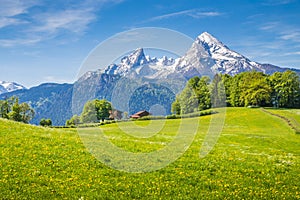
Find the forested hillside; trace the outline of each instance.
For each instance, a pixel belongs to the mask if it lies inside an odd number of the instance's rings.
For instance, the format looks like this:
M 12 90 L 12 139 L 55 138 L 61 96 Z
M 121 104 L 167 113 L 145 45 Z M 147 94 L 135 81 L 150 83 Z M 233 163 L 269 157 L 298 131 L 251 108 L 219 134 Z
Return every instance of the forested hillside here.
M 224 75 L 216 75 L 212 81 L 207 77 L 194 77 L 189 80 L 184 90 L 177 96 L 175 101 L 172 105 L 172 112 L 178 114 L 189 113 L 206 109 L 213 107 L 221 107 L 226 105 L 234 107 L 255 106 L 263 106 L 285 108 L 300 108 L 300 81 L 299 77 L 296 73 L 291 71 L 281 72 L 276 72 L 271 75 L 267 75 L 260 72 L 253 71 L 251 72 L 245 72 L 232 76 L 226 74 Z

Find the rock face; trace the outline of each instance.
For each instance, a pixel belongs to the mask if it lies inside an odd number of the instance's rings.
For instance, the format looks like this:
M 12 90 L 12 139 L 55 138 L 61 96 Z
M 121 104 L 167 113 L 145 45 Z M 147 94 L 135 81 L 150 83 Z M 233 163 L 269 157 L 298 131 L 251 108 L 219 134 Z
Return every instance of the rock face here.
M 166 114 L 170 113 L 171 104 L 174 100 L 177 92 L 181 90 L 182 82 L 178 83 L 178 79 L 185 81 L 194 76 L 212 75 L 218 73 L 233 75 L 243 72 L 253 70 L 271 74 L 277 71 L 283 72 L 289 69 L 282 68 L 269 64 L 261 64 L 250 60 L 244 56 L 230 49 L 225 45 L 207 32 L 205 32 L 198 36 L 184 56 L 175 59 L 164 56 L 161 58 L 152 58 L 144 54 L 144 50 L 140 47 L 130 54 L 122 58 L 119 64 L 112 64 L 101 70 L 91 72 L 87 72 L 73 84 L 44 84 L 27 90 L 23 86 L 13 83 L 0 82 L 0 99 L 6 98 L 14 95 L 19 97 L 21 102 L 27 102 L 36 110 L 36 115 L 31 123 L 38 124 L 41 118 L 51 118 L 54 125 L 64 125 L 66 120 L 70 118 L 73 114 L 80 114 L 86 101 L 96 98 L 109 100 L 117 104 L 116 109 L 129 112 L 130 115 L 141 110 L 151 110 L 151 107 L 157 105 L 163 105 Z M 115 99 L 115 94 L 120 94 L 128 92 L 127 96 L 119 96 Z M 295 69 L 291 69 L 299 74 L 300 70 Z M 142 83 L 135 80 L 142 80 Z

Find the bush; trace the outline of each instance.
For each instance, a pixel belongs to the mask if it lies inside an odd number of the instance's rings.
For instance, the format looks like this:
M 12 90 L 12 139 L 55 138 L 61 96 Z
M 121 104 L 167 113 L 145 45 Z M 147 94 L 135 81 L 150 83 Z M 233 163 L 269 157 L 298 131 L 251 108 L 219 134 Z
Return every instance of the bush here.
M 178 115 L 172 114 L 174 115 L 168 115 L 167 114 L 166 119 L 177 119 L 181 117 Z
M 163 116 L 154 116 L 148 115 L 150 116 L 146 116 L 136 119 L 132 119 L 135 120 L 156 120 L 165 119 L 165 117 Z
M 52 126 L 52 122 L 51 119 L 43 119 L 45 118 L 41 119 L 39 124 L 42 126 Z

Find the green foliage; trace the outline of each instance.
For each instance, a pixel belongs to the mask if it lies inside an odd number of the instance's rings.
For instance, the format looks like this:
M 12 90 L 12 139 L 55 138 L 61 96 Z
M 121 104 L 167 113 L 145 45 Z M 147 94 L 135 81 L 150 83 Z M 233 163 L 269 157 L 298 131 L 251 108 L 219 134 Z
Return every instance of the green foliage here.
M 99 120 L 105 121 L 104 120 L 104 119 L 109 117 L 109 111 L 113 109 L 112 108 L 111 103 L 104 99 L 102 100 L 95 99 L 95 100 L 88 101 L 84 106 L 83 111 L 81 115 L 81 122 L 84 123 L 90 123 L 99 122 Z
M 42 126 L 52 126 L 52 122 L 51 119 L 43 119 L 45 118 L 41 119 L 40 123 L 38 123 Z
M 266 75 L 261 72 L 251 71 L 253 72 L 247 72 L 241 73 L 233 77 L 232 82 L 233 83 L 229 86 L 230 94 L 230 104 L 233 106 L 247 106 L 251 105 L 260 106 L 268 105 L 269 102 L 270 104 L 270 97 L 272 90 L 268 83 L 267 79 L 267 75 Z
M 21 116 L 20 111 L 21 113 L 19 102 L 20 101 L 16 98 L 12 106 L 12 111 L 9 113 L 8 114 L 9 119 L 16 121 L 21 121 Z
M 167 114 L 166 119 L 177 119 L 181 117 L 179 116 L 174 114 L 172 115 L 168 115 Z
M 28 104 L 24 102 L 25 103 L 21 103 L 20 106 L 20 108 L 21 122 L 28 123 L 29 123 L 30 120 L 33 119 L 34 115 L 35 115 L 35 111 L 28 105 L 30 104 Z M 52 122 L 51 123 L 52 125 Z
M 209 87 L 209 78 L 204 76 L 205 77 L 199 78 L 201 77 L 194 77 L 192 78 L 188 81 L 186 86 L 181 93 L 177 96 L 175 101 L 172 105 L 172 112 L 178 115 L 179 114 L 184 114 L 196 112 L 198 111 L 207 109 L 211 107 L 211 103 Z
M 94 101 L 88 101 L 84 106 L 83 110 L 81 114 L 81 121 L 84 123 L 92 123 L 97 122 L 99 121 L 97 117 L 97 113 L 96 106 Z
M 254 72 L 256 71 L 240 73 L 232 77 L 228 75 L 221 75 L 225 88 L 227 105 L 236 107 L 245 106 L 264 106 L 287 107 L 296 108 L 300 107 L 300 80 L 298 75 L 294 72 L 288 70 L 284 72 L 276 72 L 271 75 L 266 75 L 261 72 Z
M 35 113 L 33 109 L 26 103 L 23 103 L 19 104 L 19 100 L 18 98 L 13 96 L 5 100 L 0 100 L 0 117 L 20 122 L 27 123 L 33 118 Z
M 130 96 L 129 103 L 128 101 L 129 107 L 129 113 L 133 114 L 142 110 L 150 110 L 153 105 L 155 104 L 162 105 L 165 109 L 168 115 L 171 110 L 172 104 L 173 103 L 175 99 L 175 95 L 171 89 L 169 89 L 173 86 L 168 87 L 163 84 L 153 83 L 148 83 L 136 88 Z M 127 83 L 124 83 L 124 88 L 126 84 Z
M 109 111 L 112 110 L 112 106 L 110 102 L 104 99 L 100 100 L 96 99 L 97 100 L 94 100 L 97 113 L 97 119 L 100 120 L 104 121 L 104 119 L 109 117 L 110 114 Z
M 210 87 L 211 102 L 212 106 L 212 107 L 216 108 L 218 107 L 222 107 L 226 106 L 226 93 L 224 84 L 222 78 L 222 76 L 218 74 L 216 74 L 209 87 Z
M 299 77 L 296 73 L 289 70 L 287 71 L 282 73 L 276 72 L 272 75 L 269 77 L 270 83 L 273 89 L 272 97 L 274 102 L 273 102 L 276 107 L 288 107 L 295 108 L 300 107 L 300 84 Z
M 171 108 L 171 112 L 177 115 L 180 115 L 181 111 L 181 108 L 180 103 L 177 97 L 176 99 L 172 104 Z
M 8 119 L 9 117 L 8 118 L 8 113 L 9 113 L 11 109 L 11 104 L 10 106 L 9 101 L 5 100 L 0 100 L 0 116 L 1 118 L 5 118 Z
M 225 75 L 218 75 L 221 76 L 222 81 L 226 96 L 226 103 L 229 107 L 230 105 L 230 99 L 231 89 L 230 87 L 233 81 L 233 77 L 227 74 L 223 74 Z
M 164 116 L 157 116 L 147 115 L 149 116 L 144 116 L 137 119 L 133 119 L 131 120 L 136 121 L 151 120 L 159 120 L 167 118 Z
M 284 72 L 277 72 L 271 75 L 267 75 L 260 72 L 253 71 L 240 73 L 232 77 L 228 75 L 215 75 L 214 79 L 211 81 L 206 77 L 198 78 L 200 77 L 194 77 L 190 79 L 182 92 L 176 98 L 172 105 L 172 113 L 177 115 L 191 113 L 207 109 L 211 107 L 223 107 L 227 105 L 235 107 L 245 107 L 249 106 L 253 107 L 270 106 L 292 108 L 300 108 L 300 78 L 296 73 L 288 70 Z
M 80 116 L 76 115 L 73 115 L 72 118 L 66 121 L 66 126 L 76 126 L 81 123 Z
M 191 118 L 203 116 L 214 114 L 218 113 L 216 112 L 218 111 L 210 110 L 206 110 L 202 111 L 191 113 L 181 115 L 179 118 Z

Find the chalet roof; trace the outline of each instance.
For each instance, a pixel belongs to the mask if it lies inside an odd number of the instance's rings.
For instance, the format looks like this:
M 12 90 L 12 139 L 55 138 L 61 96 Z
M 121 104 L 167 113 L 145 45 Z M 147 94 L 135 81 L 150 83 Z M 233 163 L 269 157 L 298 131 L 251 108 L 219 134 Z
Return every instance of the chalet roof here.
M 140 118 L 140 116 L 138 115 L 131 115 L 131 118 Z
M 130 116 L 132 118 L 139 118 L 144 116 L 148 116 L 150 113 L 148 111 L 144 110 L 142 111 L 140 111 Z
M 132 115 L 139 115 L 143 113 L 150 113 L 148 111 L 144 110 L 142 111 L 140 111 Z

